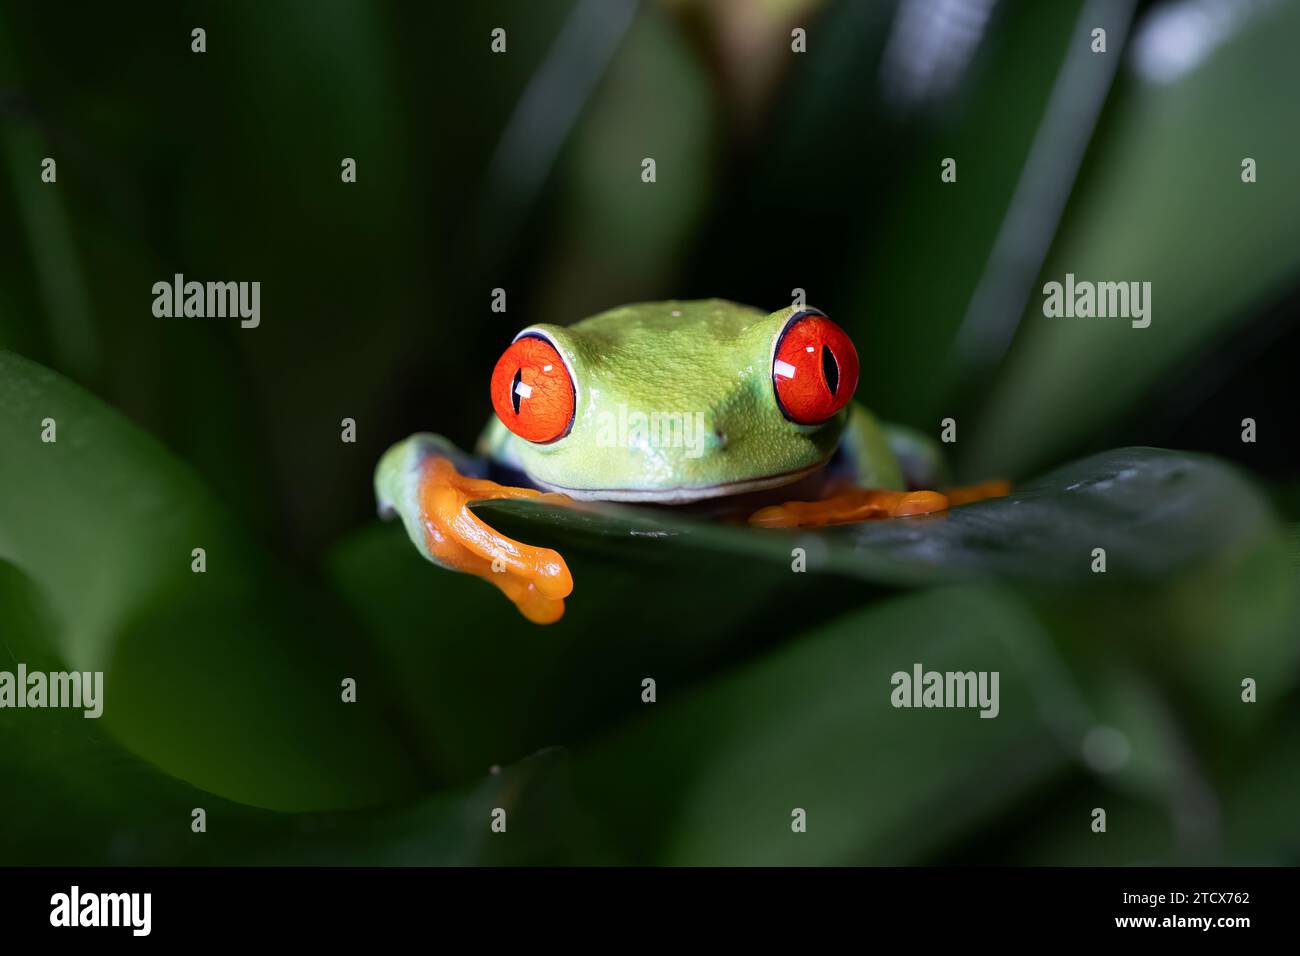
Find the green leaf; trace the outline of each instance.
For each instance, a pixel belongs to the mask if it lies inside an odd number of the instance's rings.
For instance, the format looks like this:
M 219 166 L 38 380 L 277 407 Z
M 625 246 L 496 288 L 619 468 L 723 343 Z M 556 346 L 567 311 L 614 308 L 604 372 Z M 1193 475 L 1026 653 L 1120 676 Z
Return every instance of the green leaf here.
M 662 297 L 681 267 L 692 235 L 707 210 L 717 171 L 715 97 L 704 71 L 666 11 L 656 4 L 641 4 L 623 43 L 560 155 L 548 193 L 563 199 L 548 210 L 554 217 L 532 269 L 540 276 L 530 320 L 563 324 L 606 309 L 613 303 Z M 622 21 L 624 4 L 606 3 L 602 9 L 592 4 L 578 6 L 588 21 Z M 655 161 L 656 181 L 642 182 L 643 160 Z M 628 116 L 637 116 L 635 127 L 628 126 Z M 496 191 L 510 183 L 504 175 Z
M 284 813 L 245 806 L 185 784 L 126 751 L 101 720 L 85 719 L 80 710 L 0 709 L 0 765 L 14 785 L 0 788 L 0 819 L 23 822 L 0 830 L 0 865 L 348 864 L 353 865 L 454 865 L 557 861 L 570 851 L 558 842 L 581 834 L 581 824 L 569 819 L 563 754 L 541 753 L 461 787 L 397 806 L 341 812 Z M 34 583 L 10 564 L 0 560 L 0 669 L 11 669 L 21 660 L 31 669 L 60 670 L 63 666 L 46 639 L 58 626 L 53 611 L 45 606 Z M 508 812 L 511 839 L 497 838 L 490 830 L 491 812 L 499 806 Z M 206 831 L 196 834 L 192 827 L 196 807 L 204 810 Z
M 0 559 L 14 566 L 50 613 L 41 631 L 45 657 L 74 670 L 105 672 L 103 724 L 127 750 L 174 776 L 232 800 L 281 809 L 337 808 L 391 800 L 414 790 L 418 773 L 385 710 L 385 695 L 365 650 L 346 640 L 337 623 L 344 620 L 327 592 L 288 576 L 237 531 L 190 472 L 109 408 L 60 377 L 8 352 L 0 354 L 0 544 Z M 356 705 L 341 702 L 341 681 L 350 676 L 360 684 Z M 191 571 L 194 548 L 206 549 L 206 573 Z M 43 421 L 53 420 L 57 441 L 42 442 Z M 9 626 L 10 607 L 0 606 L 0 629 Z M 25 711 L 28 720 L 40 720 L 47 711 Z
M 1245 10 L 1220 24 L 1198 26 L 1206 45 L 1171 73 L 1149 71 L 1158 38 L 1134 35 L 1134 53 L 1088 171 L 1073 196 L 1057 240 L 1025 310 L 1019 336 L 966 450 L 969 471 L 1022 474 L 1078 447 L 1103 426 L 1127 416 L 1160 381 L 1203 352 L 1208 359 L 1214 341 L 1264 309 L 1291 286 L 1300 260 L 1300 200 L 1287 171 L 1274 163 L 1300 150 L 1300 126 L 1275 121 L 1290 108 L 1298 74 L 1292 38 L 1300 24 L 1300 7 L 1270 4 Z M 1063 280 L 1070 272 L 1080 281 L 1151 282 L 1151 325 L 1137 330 L 1125 319 L 1044 317 L 1042 283 Z M 1242 160 L 1248 156 L 1259 162 L 1257 183 L 1242 183 Z
M 990 24 L 973 24 L 966 41 L 974 45 L 965 63 L 959 45 L 941 55 L 945 70 L 962 71 L 948 95 L 961 103 L 935 101 L 944 85 L 920 42 L 900 29 L 889 41 L 895 48 L 879 70 L 887 100 L 911 123 L 892 125 L 865 142 L 850 129 L 840 135 L 873 154 L 858 163 L 880 165 L 871 177 L 880 193 L 856 204 L 866 234 L 851 246 L 855 259 L 835 275 L 833 315 L 861 342 L 863 397 L 880 416 L 931 432 L 948 415 L 965 422 L 967 392 L 985 371 L 966 343 L 972 335 L 997 358 L 1002 355 L 1007 305 L 1033 278 L 1022 264 L 1042 262 L 1113 78 L 1109 64 L 1087 52 L 1088 30 L 1102 25 L 1118 44 L 1128 25 L 1124 4 L 1058 3 L 1025 3 Z M 952 27 L 945 10 L 930 8 L 926 28 L 936 34 Z M 842 123 L 839 97 L 822 100 L 828 123 Z M 956 161 L 956 182 L 941 179 L 941 162 Z M 857 59 L 848 59 L 844 69 L 854 71 Z
M 981 836 L 980 847 L 966 853 L 976 862 L 1022 865 L 1052 864 L 1067 860 L 1076 865 L 1253 865 L 1294 866 L 1300 859 L 1300 827 L 1293 810 L 1300 798 L 1300 761 L 1295 743 L 1300 727 L 1293 699 L 1278 701 L 1281 719 L 1205 753 L 1182 752 L 1172 807 L 1106 785 L 1104 781 L 1067 779 L 1047 798 L 1053 811 L 1019 815 Z M 1094 807 L 1107 810 L 1105 836 L 1092 832 L 1089 825 Z
M 573 804 L 569 781 L 569 758 L 562 750 L 552 749 L 531 756 L 457 788 L 444 791 L 403 806 L 325 814 L 281 815 L 246 834 L 261 837 L 260 844 L 246 838 L 247 848 L 235 857 L 241 862 L 262 865 L 327 865 L 386 866 L 559 864 L 600 860 L 600 848 L 590 844 L 588 833 Z M 215 846 L 210 853 L 217 860 L 231 856 Z M 492 829 L 494 821 L 507 828 L 503 831 Z
M 666 681 L 659 684 L 658 701 L 637 723 L 574 758 L 573 795 L 590 813 L 604 841 L 628 862 L 713 865 L 895 863 L 920 862 L 1065 770 L 1081 733 L 1074 692 L 1032 616 L 1010 596 L 990 590 L 940 589 L 909 596 L 857 612 L 693 693 Z M 890 703 L 895 672 L 910 674 L 917 663 L 927 671 L 999 671 L 999 714 L 981 719 L 978 709 L 906 709 Z M 792 832 L 793 810 L 807 811 L 807 832 Z
M 80 711 L 0 709 L 0 766 L 16 785 L 0 788 L 0 819 L 24 823 L 0 829 L 0 865 L 350 864 L 355 865 L 432 865 L 561 860 L 566 849 L 556 844 L 558 833 L 570 838 L 582 830 L 558 815 L 566 810 L 562 754 L 539 754 L 454 791 L 445 791 L 400 807 L 324 813 L 282 813 L 243 806 L 174 779 L 124 750 L 101 721 L 85 719 Z M 45 637 L 58 626 L 33 584 L 12 565 L 0 561 L 1 668 L 10 669 L 20 659 L 31 669 L 57 670 L 63 667 Z M 494 839 L 489 827 L 493 808 L 507 810 L 512 839 Z M 195 833 L 192 826 L 196 807 L 204 811 L 205 832 Z
M 506 533 L 551 546 L 574 544 L 612 555 L 639 550 L 659 561 L 690 560 L 694 553 L 767 561 L 790 568 L 792 547 L 806 548 L 810 570 L 850 575 L 883 586 L 951 583 L 996 578 L 1049 588 L 1106 586 L 1117 581 L 1162 582 L 1205 566 L 1227 564 L 1281 533 L 1268 501 L 1234 468 L 1207 456 L 1150 448 L 1127 448 L 1101 453 L 1064 466 L 1015 488 L 1012 494 L 920 518 L 868 522 L 819 530 L 770 531 L 712 523 L 667 511 L 589 504 L 564 509 L 523 500 L 476 503 L 475 512 Z M 1093 573 L 1094 548 L 1106 549 L 1106 574 Z
M 1295 746 L 1300 736 L 1300 703 L 1294 694 L 1288 699 L 1277 699 L 1280 719 L 1223 751 L 1225 762 L 1218 775 L 1222 782 L 1222 816 L 1224 843 L 1229 852 L 1252 863 L 1293 866 L 1300 865 L 1300 821 L 1293 809 L 1300 804 L 1300 749 Z
M 576 745 L 641 710 L 642 680 L 649 675 L 684 683 L 715 675 L 808 627 L 861 604 L 874 590 L 833 576 L 792 574 L 786 564 L 686 548 L 656 550 L 657 541 L 624 535 L 602 547 L 587 538 L 564 551 L 577 583 L 562 621 L 542 628 L 529 622 L 489 583 L 433 567 L 417 553 L 400 527 L 375 525 L 344 542 L 333 554 L 329 566 L 337 586 L 364 629 L 366 641 L 394 676 L 396 704 L 409 720 L 425 760 L 445 778 L 465 782 L 551 744 Z M 515 515 L 522 539 L 552 537 L 544 515 L 533 525 Z

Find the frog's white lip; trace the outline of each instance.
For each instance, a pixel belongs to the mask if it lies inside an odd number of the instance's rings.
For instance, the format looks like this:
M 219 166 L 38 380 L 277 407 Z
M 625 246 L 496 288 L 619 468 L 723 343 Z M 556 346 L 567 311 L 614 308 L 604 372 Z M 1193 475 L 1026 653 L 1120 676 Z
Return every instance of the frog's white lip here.
M 543 481 L 531 476 L 531 480 L 544 490 L 561 493 L 577 500 L 586 500 L 667 504 L 685 504 L 706 499 L 745 494 L 791 484 L 812 474 L 824 467 L 825 461 L 804 468 L 763 477 L 696 487 L 685 486 L 651 489 L 601 488 L 571 488 Z

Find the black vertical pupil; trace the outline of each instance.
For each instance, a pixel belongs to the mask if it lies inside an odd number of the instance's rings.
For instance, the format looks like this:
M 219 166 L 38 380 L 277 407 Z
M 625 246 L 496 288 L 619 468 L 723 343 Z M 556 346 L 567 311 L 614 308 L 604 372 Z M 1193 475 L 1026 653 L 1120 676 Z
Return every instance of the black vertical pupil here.
M 522 369 L 518 369 L 513 378 L 510 396 L 513 409 L 516 416 L 519 412 L 521 399 L 519 393 L 518 387 L 521 381 L 522 373 Z
M 839 372 L 838 364 L 833 353 L 828 346 L 823 345 L 821 354 L 823 371 L 826 382 L 832 396 L 838 394 Z

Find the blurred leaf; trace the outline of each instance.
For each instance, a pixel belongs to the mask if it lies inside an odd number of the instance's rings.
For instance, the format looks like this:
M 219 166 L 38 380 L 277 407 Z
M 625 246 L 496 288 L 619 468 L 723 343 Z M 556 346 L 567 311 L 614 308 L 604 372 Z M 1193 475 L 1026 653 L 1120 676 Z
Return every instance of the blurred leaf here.
M 716 174 L 714 91 L 678 29 L 658 4 L 644 4 L 637 13 L 622 48 L 562 154 L 549 196 L 555 218 L 536 272 L 538 302 L 526 322 L 569 323 L 621 303 L 660 297 L 690 255 L 689 239 L 704 214 Z M 656 162 L 656 181 L 642 182 L 642 162 L 649 157 Z M 517 321 L 511 333 L 526 323 Z
M 243 806 L 176 780 L 125 751 L 100 720 L 85 719 L 79 710 L 27 710 L 0 708 L 0 761 L 7 778 L 22 785 L 0 787 L 0 819 L 23 822 L 0 829 L 0 865 L 131 865 L 232 864 L 433 865 L 560 860 L 570 851 L 555 841 L 577 839 L 582 825 L 557 815 L 565 810 L 564 759 L 555 753 L 537 755 L 455 791 L 445 791 L 400 808 L 328 813 L 280 813 Z M 43 606 L 32 582 L 11 565 L 0 560 L 0 668 L 10 669 L 20 660 L 33 670 L 59 670 L 64 666 L 49 647 L 48 634 L 57 627 L 53 613 Z M 496 806 L 508 810 L 511 840 L 493 839 L 488 823 Z M 193 832 L 193 809 L 205 810 L 206 833 Z
M 1068 749 L 1079 733 L 1070 688 L 1050 662 L 1050 649 L 1032 617 L 1005 594 L 973 590 L 934 590 L 854 613 L 740 671 L 693 692 L 663 682 L 653 711 L 574 761 L 574 796 L 603 828 L 604 839 L 629 862 L 662 862 L 687 865 L 897 863 L 918 862 L 1052 779 L 1069 766 Z M 935 671 L 999 671 L 1000 714 L 984 720 L 975 709 L 901 709 L 891 706 L 892 675 L 918 664 Z M 807 833 L 792 833 L 792 810 L 807 812 Z
M 659 293 L 660 297 L 684 298 L 722 297 L 772 310 L 790 302 L 795 286 L 806 290 L 809 301 L 846 321 L 831 297 L 832 277 L 856 265 L 848 247 L 875 221 L 856 212 L 875 207 L 893 152 L 880 147 L 903 136 L 881 127 L 874 87 L 878 52 L 892 14 L 889 3 L 832 2 L 806 19 L 808 53 L 793 53 L 788 35 L 765 41 L 771 22 L 749 4 L 668 4 L 697 28 L 691 32 L 698 48 L 703 20 L 705 49 L 727 45 L 705 57 L 719 99 L 713 150 L 719 174 L 712 181 L 706 220 L 692 238 L 684 275 Z M 754 92 L 761 98 L 772 67 L 786 74 L 761 117 L 733 113 L 728 107 Z M 751 42 L 763 43 L 762 66 L 751 76 L 730 65 Z M 761 24 L 753 34 L 744 29 L 755 19 Z
M 976 845 L 963 848 L 961 861 L 989 865 L 1034 866 L 1053 865 L 1062 861 L 1081 866 L 1168 866 L 1210 862 L 1203 857 L 1193 856 L 1179 850 L 1176 828 L 1165 807 L 1151 799 L 1115 791 L 1101 782 L 1073 777 L 1064 779 L 1048 798 L 1051 812 L 1027 812 L 1014 814 L 981 835 Z M 1097 807 L 1106 811 L 1106 829 L 1103 834 L 1092 831 L 1093 813 Z
M 215 813 L 226 801 L 193 790 L 125 752 L 107 733 L 102 720 L 86 719 L 81 710 L 37 710 L 0 708 L 0 761 L 7 780 L 22 784 L 0 787 L 0 818 L 23 823 L 0 828 L 0 864 L 134 863 L 154 852 L 163 861 L 184 853 L 191 808 L 202 805 Z M 63 670 L 64 666 L 50 646 L 48 635 L 58 628 L 52 611 L 44 606 L 33 583 L 10 564 L 0 560 L 0 669 L 13 672 L 20 661 L 31 671 Z
M 444 791 L 400 807 L 321 814 L 304 814 L 263 822 L 260 846 L 252 842 L 236 857 L 240 862 L 262 865 L 438 866 L 562 864 L 572 862 L 600 862 L 604 855 L 600 847 L 592 844 L 584 822 L 575 814 L 568 778 L 568 756 L 562 751 L 548 749 L 456 789 Z M 504 811 L 505 832 L 491 830 L 496 810 Z M 231 855 L 216 847 L 211 854 L 215 860 L 230 859 Z
M 1293 694 L 1289 699 L 1276 699 L 1280 718 L 1267 728 L 1260 728 L 1245 745 L 1224 751 L 1225 765 L 1217 769 L 1222 783 L 1222 816 L 1226 851 L 1231 858 L 1267 865 L 1300 866 L 1300 817 L 1293 811 L 1300 803 L 1300 747 L 1295 746 L 1300 737 L 1300 703 Z
M 868 222 L 865 239 L 852 245 L 858 260 L 843 271 L 832 314 L 870 347 L 863 349 L 864 400 L 880 415 L 934 433 L 945 416 L 963 417 L 972 377 L 984 369 L 972 369 L 962 341 L 976 330 L 981 345 L 1005 338 L 993 355 L 1005 351 L 1006 300 L 1022 301 L 1047 250 L 1112 80 L 1111 62 L 1089 52 L 1089 30 L 1104 26 L 1115 44 L 1122 44 L 1132 6 L 1131 0 L 1087 3 L 1070 0 L 1052 3 L 1004 3 L 985 21 L 976 3 L 960 8 L 914 5 L 898 14 L 879 79 L 890 111 L 896 120 L 930 109 L 929 121 L 901 127 L 918 139 L 897 148 L 890 166 L 878 174 L 883 193 L 874 205 L 856 207 Z M 940 165 L 947 157 L 956 160 L 956 182 L 943 182 Z M 904 12 L 914 17 L 906 30 Z M 961 60 L 970 45 L 969 63 Z
M 0 556 L 28 578 L 50 611 L 46 656 L 78 671 L 105 671 L 104 723 L 129 750 L 175 776 L 233 800 L 286 809 L 333 808 L 390 800 L 414 788 L 413 764 L 396 739 L 384 707 L 380 680 L 372 680 L 368 655 L 341 638 L 329 595 L 287 578 L 235 530 L 192 475 L 155 443 L 98 401 L 48 371 L 6 352 L 0 354 L 0 485 Z M 358 704 L 343 705 L 339 687 L 346 676 L 358 679 Z M 191 550 L 206 549 L 207 573 L 191 573 Z M 57 442 L 40 440 L 46 418 L 57 424 Z
M 829 575 L 795 575 L 784 565 L 691 548 L 657 549 L 654 542 L 624 535 L 607 548 L 586 538 L 564 551 L 578 585 L 561 622 L 542 628 L 527 622 L 489 583 L 434 567 L 417 554 L 400 527 L 375 525 L 339 545 L 329 565 L 337 586 L 366 630 L 367 642 L 394 676 L 397 702 L 413 723 L 426 760 L 444 777 L 460 781 L 478 778 L 493 764 L 505 764 L 549 745 L 575 746 L 640 711 L 643 678 L 686 683 L 715 674 L 872 597 L 876 590 Z M 552 536 L 544 522 L 521 529 L 522 540 Z
M 44 160 L 59 154 L 56 163 L 65 158 L 33 114 L 31 102 L 2 87 L 22 88 L 23 68 L 15 56 L 6 15 L 0 11 L 0 156 L 9 168 L 18 220 L 26 230 L 29 275 L 11 274 L 9 280 L 17 283 L 34 276 L 38 286 L 52 352 L 69 373 L 93 381 L 102 371 L 102 359 L 83 272 L 63 192 L 55 184 L 42 182 Z M 19 314 L 0 315 L 0 348 L 8 338 L 17 341 L 19 333 L 6 328 L 19 325 Z M 19 270 L 20 257 L 5 255 L 0 271 Z
M 1191 23 L 1151 17 L 1135 31 L 1130 69 L 1115 97 L 1113 112 L 1064 220 L 1057 241 L 1027 307 L 1017 341 L 982 414 L 975 438 L 962 446 L 970 472 L 1021 474 L 1081 445 L 1105 423 L 1130 412 L 1162 376 L 1254 314 L 1293 283 L 1300 263 L 1300 195 L 1289 159 L 1300 149 L 1300 125 L 1275 121 L 1291 108 L 1298 73 L 1292 38 L 1300 25 L 1300 6 L 1262 3 L 1223 19 L 1203 18 Z M 1080 281 L 1151 282 L 1151 325 L 1137 330 L 1126 319 L 1044 318 L 1042 282 L 1063 280 L 1070 272 Z M 1191 42 L 1189 58 L 1181 72 L 1151 64 L 1162 49 Z M 1243 184 L 1241 162 L 1247 156 L 1258 160 L 1259 182 Z M 1191 40 L 1176 31 L 1192 29 Z
M 1231 749 L 1220 751 L 1221 766 L 1210 767 L 1212 790 L 1200 795 L 1202 820 L 1192 821 L 1184 814 L 1169 814 L 1160 802 L 1108 787 L 1101 780 L 1088 784 L 1076 779 L 1064 780 L 1051 801 L 1059 812 L 1016 815 L 981 835 L 978 846 L 966 851 L 972 862 L 1030 865 L 1067 861 L 1077 865 L 1244 865 L 1295 866 L 1300 859 L 1300 826 L 1292 810 L 1300 799 L 1300 751 L 1296 747 L 1297 724 L 1294 699 L 1282 702 L 1281 720 L 1250 735 Z M 1107 810 L 1107 831 L 1101 836 L 1088 828 L 1094 806 Z
M 722 117 L 735 133 L 746 136 L 771 100 L 786 72 L 798 60 L 793 50 L 792 29 L 802 27 L 806 34 L 824 0 L 662 0 L 662 4 L 689 30 L 713 76 L 713 82 L 720 95 Z
M 522 92 L 514 110 L 505 125 L 490 164 L 482 194 L 485 207 L 481 226 L 489 260 L 500 259 L 507 246 L 518 241 L 521 221 L 537 200 L 538 194 L 549 177 L 558 154 L 634 20 L 638 0 L 583 0 L 573 5 L 564 26 Z

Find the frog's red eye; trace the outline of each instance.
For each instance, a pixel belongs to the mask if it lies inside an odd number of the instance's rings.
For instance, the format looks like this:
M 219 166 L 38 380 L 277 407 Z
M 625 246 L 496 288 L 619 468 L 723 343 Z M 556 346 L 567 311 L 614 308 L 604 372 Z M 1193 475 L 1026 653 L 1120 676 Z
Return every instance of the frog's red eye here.
M 859 363 L 855 347 L 846 333 L 822 314 L 814 312 L 797 313 L 786 326 L 777 344 L 772 371 L 774 386 L 779 406 L 786 418 L 798 424 L 813 425 L 826 421 L 845 406 L 854 394 L 858 383 Z
M 513 433 L 531 442 L 545 444 L 556 440 L 567 434 L 571 427 L 575 408 L 575 390 L 568 371 L 556 348 L 540 336 L 526 335 L 513 342 L 496 364 L 491 381 L 491 397 L 496 414 Z

